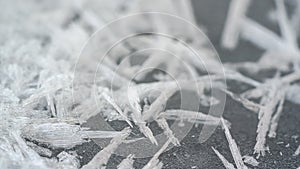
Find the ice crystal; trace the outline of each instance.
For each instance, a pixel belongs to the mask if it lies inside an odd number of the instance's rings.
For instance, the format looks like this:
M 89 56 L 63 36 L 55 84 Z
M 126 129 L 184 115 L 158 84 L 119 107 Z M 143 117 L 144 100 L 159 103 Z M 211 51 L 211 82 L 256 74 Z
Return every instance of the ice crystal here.
M 234 165 L 232 164 L 228 161 L 227 160 L 219 151 L 212 147 L 213 150 L 218 157 L 222 162 L 225 168 L 228 169 L 235 169 Z
M 127 128 L 125 128 L 124 130 L 123 128 L 122 134 L 120 134 L 115 137 L 111 140 L 109 145 L 102 150 L 94 156 L 92 160 L 87 164 L 82 167 L 82 169 L 96 169 L 104 167 L 108 161 L 113 152 L 117 149 L 119 145 L 123 143 L 123 142 L 129 135 L 131 131 Z
M 294 156 L 298 156 L 300 153 L 300 145 L 299 145 L 294 154 Z
M 90 131 L 77 125 L 72 125 L 65 123 L 42 123 L 44 124 L 39 124 L 29 125 L 24 128 L 23 127 L 22 133 L 23 131 L 23 137 L 32 141 L 36 141 L 40 143 L 46 144 L 51 147 L 58 148 L 70 148 L 83 143 L 87 141 L 90 138 L 111 138 L 119 135 L 122 132 L 110 131 Z
M 160 118 L 155 121 L 158 123 L 159 127 L 161 127 L 163 130 L 165 135 L 170 139 L 171 139 L 171 141 L 175 146 L 179 146 L 180 144 L 179 140 L 174 136 L 173 132 L 170 128 L 165 118 Z
M 160 149 L 151 159 L 143 168 L 144 169 L 149 169 L 153 168 L 158 169 L 162 168 L 162 162 L 160 162 L 158 158 L 169 145 L 171 142 L 170 138 Z
M 131 154 L 129 155 L 123 160 L 122 161 L 118 166 L 118 169 L 133 169 L 134 158 L 133 160 L 134 156 L 134 155 Z
M 254 167 L 256 167 L 260 164 L 259 163 L 254 157 L 245 155 L 244 157 L 243 155 L 243 159 L 244 163 L 251 165 Z
M 224 119 L 221 119 L 222 125 L 225 131 L 225 135 L 229 145 L 230 150 L 232 155 L 237 168 L 240 169 L 247 169 L 247 168 L 242 159 L 242 157 L 238 147 L 234 139 L 233 139 L 227 126 L 225 123 Z
M 205 114 L 201 112 L 197 112 L 184 110 L 179 110 L 169 109 L 171 110 L 166 110 L 161 116 L 167 119 L 176 120 L 185 120 L 194 123 L 199 124 L 218 125 L 219 125 L 220 121 L 220 118 Z M 227 125 L 225 126 L 230 126 L 230 122 L 224 120 L 224 123 Z
M 51 157 L 52 155 L 52 151 L 49 149 L 42 147 L 31 142 L 27 141 L 26 144 L 40 155 L 46 157 Z

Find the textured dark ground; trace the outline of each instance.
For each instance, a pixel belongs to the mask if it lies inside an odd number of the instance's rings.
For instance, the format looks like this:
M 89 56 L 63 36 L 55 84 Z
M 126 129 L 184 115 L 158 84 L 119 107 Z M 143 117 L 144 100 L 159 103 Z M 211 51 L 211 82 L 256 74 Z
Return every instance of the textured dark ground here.
M 221 162 L 213 152 L 211 146 L 215 147 L 218 150 L 231 162 L 233 162 L 225 136 L 220 126 L 211 137 L 205 143 L 201 144 L 198 142 L 197 137 L 201 131 L 202 125 L 197 128 L 195 126 L 181 142 L 181 147 L 176 147 L 162 154 L 160 158 L 164 164 L 164 168 L 177 169 L 191 168 L 197 166 L 196 168 L 213 169 L 219 169 L 224 168 Z M 270 147 L 270 153 L 259 159 L 260 165 L 256 168 L 289 169 L 300 167 L 300 158 L 292 156 L 300 142 L 300 138 L 296 138 L 300 133 L 300 106 L 289 102 L 285 102 L 282 116 L 280 120 L 276 139 L 269 139 L 268 144 Z M 251 44 L 240 39 L 239 45 L 236 50 L 230 51 L 224 50 L 220 47 L 219 42 L 228 8 L 229 0 L 194 0 L 195 13 L 199 22 L 207 28 L 207 33 L 211 41 L 216 48 L 223 62 L 229 61 L 233 62 L 246 60 L 253 61 L 257 60 L 261 56 L 262 52 Z M 223 116 L 232 123 L 231 132 L 233 136 L 240 148 L 242 155 L 252 155 L 256 136 L 256 127 L 258 122 L 257 115 L 245 109 L 238 103 L 227 97 L 225 109 Z M 254 19 L 274 31 L 278 32 L 278 26 L 268 21 L 267 14 L 274 6 L 273 2 L 269 0 L 259 1 L 261 0 L 254 0 L 249 10 L 248 16 Z M 82 155 L 81 163 L 86 164 L 101 148 L 93 142 L 90 142 L 74 148 L 81 157 Z M 116 168 L 116 165 L 119 164 L 124 157 L 113 155 L 110 160 L 107 168 Z M 150 158 L 137 159 L 135 163 L 135 168 L 140 168 L 146 164 Z M 229 88 L 239 88 L 243 91 L 244 85 L 228 82 Z M 262 72 L 258 76 L 253 78 L 262 79 L 270 74 Z M 205 107 L 199 108 L 204 112 L 209 108 Z M 94 125 L 91 121 L 88 126 Z

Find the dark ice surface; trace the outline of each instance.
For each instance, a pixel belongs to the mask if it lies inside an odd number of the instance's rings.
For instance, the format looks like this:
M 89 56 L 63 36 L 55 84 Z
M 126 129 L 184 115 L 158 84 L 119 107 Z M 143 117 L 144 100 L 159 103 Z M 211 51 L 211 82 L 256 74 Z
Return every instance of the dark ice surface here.
M 226 159 L 233 163 L 233 159 L 230 152 L 224 133 L 220 127 L 214 133 L 205 143 L 199 144 L 197 137 L 201 131 L 202 125 L 198 127 L 194 127 L 181 143 L 181 147 L 175 147 L 161 155 L 159 159 L 164 163 L 164 168 L 174 169 L 187 168 L 219 169 L 224 168 L 221 162 L 211 149 L 212 146 L 218 150 L 224 155 Z M 256 168 L 289 169 L 293 169 L 300 166 L 300 158 L 292 156 L 300 142 L 300 138 L 296 137 L 300 135 L 300 106 L 287 101 L 286 100 L 277 132 L 277 137 L 274 139 L 268 139 L 267 143 L 270 148 L 270 153 L 263 157 L 259 158 L 260 165 Z M 246 41 L 240 40 L 237 49 L 230 51 L 222 49 L 219 44 L 220 39 L 229 4 L 229 0 L 194 0 L 193 4 L 197 18 L 197 21 L 207 28 L 207 33 L 209 38 L 218 52 L 223 63 L 227 61 L 233 62 L 246 61 L 254 61 L 260 58 L 263 51 Z M 232 123 L 230 130 L 240 149 L 242 155 L 252 155 L 255 142 L 258 119 L 256 114 L 243 108 L 242 105 L 228 97 L 227 97 L 225 109 L 223 116 Z M 248 11 L 247 15 L 267 27 L 278 33 L 278 26 L 274 23 L 268 20 L 268 12 L 275 7 L 272 0 L 254 0 Z M 81 157 L 82 155 L 81 164 L 83 165 L 93 158 L 93 157 L 102 148 L 92 141 L 74 148 Z M 110 158 L 107 168 L 115 168 L 125 158 L 115 155 Z M 141 169 L 151 158 L 144 159 L 136 159 L 134 166 Z M 241 87 L 243 84 L 229 83 L 228 84 L 229 88 Z M 263 73 L 255 78 L 260 79 L 269 74 Z M 204 111 L 208 108 L 204 107 L 199 109 Z

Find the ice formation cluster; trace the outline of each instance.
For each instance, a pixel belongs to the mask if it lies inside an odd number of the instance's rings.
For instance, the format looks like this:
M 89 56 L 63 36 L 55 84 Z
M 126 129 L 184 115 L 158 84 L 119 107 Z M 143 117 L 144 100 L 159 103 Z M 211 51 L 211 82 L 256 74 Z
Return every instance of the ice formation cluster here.
M 118 1 L 104 0 L 51 0 L 25 0 L 16 0 L 10 1 L 0 0 L 1 11 L 0 22 L 0 169 L 15 169 L 19 168 L 30 169 L 39 168 L 96 169 L 105 168 L 112 154 L 123 144 L 143 138 L 155 145 L 160 145 L 148 123 L 156 123 L 167 139 L 143 168 L 146 169 L 163 168 L 164 164 L 158 157 L 171 145 L 180 146 L 180 140 L 169 125 L 171 120 L 198 125 L 207 124 L 213 126 L 222 126 L 234 161 L 230 163 L 216 148 L 212 147 L 212 151 L 218 156 L 226 168 L 231 169 L 235 168 L 242 169 L 259 166 L 258 157 L 263 156 L 270 151 L 267 144 L 267 138 L 276 138 L 276 133 L 285 100 L 300 104 L 300 53 L 297 42 L 300 24 L 300 1 L 296 0 L 287 1 L 275 0 L 276 8 L 272 14 L 273 21 L 278 23 L 280 30 L 280 36 L 247 16 L 247 10 L 252 0 L 231 0 L 227 17 L 220 42 L 224 48 L 234 50 L 241 38 L 264 50 L 263 56 L 256 62 L 221 63 L 217 55 L 205 36 L 186 25 L 178 24 L 156 14 L 150 15 L 149 11 L 182 18 L 193 25 L 197 25 L 190 0 L 122 0 Z M 231 121 L 224 119 L 221 115 L 217 116 L 196 110 L 188 110 L 180 108 L 165 108 L 171 97 L 182 90 L 188 90 L 196 93 L 200 104 L 204 106 L 220 105 L 221 99 L 210 96 L 211 86 L 239 102 L 247 109 L 256 114 L 259 121 L 257 125 L 256 143 L 252 150 L 256 156 L 242 155 L 230 131 Z M 143 33 L 148 32 L 166 32 L 174 37 L 166 38 L 146 35 L 126 40 L 107 54 L 98 70 L 97 79 L 92 71 L 95 66 L 94 54 L 85 53 L 81 56 L 83 48 L 93 35 L 100 45 L 90 49 L 105 52 L 113 42 L 127 32 Z M 109 144 L 96 154 L 91 161 L 84 165 L 80 162 L 80 158 L 75 151 L 69 150 L 93 139 L 110 139 Z M 122 121 L 128 126 L 119 131 L 93 129 L 85 126 L 88 120 L 100 114 L 107 122 Z M 134 22 L 124 22 L 121 27 L 113 27 L 109 32 L 97 39 L 96 32 L 118 18 L 142 12 L 147 13 L 135 18 Z M 251 86 L 246 90 L 240 93 L 226 89 L 226 79 Z M 135 154 L 129 154 L 117 167 L 123 169 L 130 169 L 134 166 Z M 273 78 L 260 80 L 250 78 L 262 70 L 271 70 L 275 72 Z M 134 64 L 135 56 L 128 57 L 132 52 L 151 48 L 161 50 L 151 50 L 143 52 L 140 61 Z M 294 12 L 288 16 L 285 3 L 292 3 L 295 7 Z M 133 128 L 137 128 L 141 134 L 140 138 L 131 138 Z M 186 50 L 180 41 L 181 39 L 198 54 Z M 153 73 L 144 67 L 150 67 L 165 70 Z M 294 156 L 299 156 L 300 146 L 295 152 Z M 64 149 L 58 154 L 53 152 Z M 205 27 L 198 28 L 204 31 Z

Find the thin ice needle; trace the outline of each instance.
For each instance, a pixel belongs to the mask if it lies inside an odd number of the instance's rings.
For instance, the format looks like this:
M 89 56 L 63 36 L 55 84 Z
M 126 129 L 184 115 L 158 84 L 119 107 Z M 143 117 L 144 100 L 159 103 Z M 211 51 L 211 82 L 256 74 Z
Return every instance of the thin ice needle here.
M 222 162 L 225 168 L 228 169 L 235 169 L 234 165 L 227 160 L 220 152 L 213 147 L 211 147 L 215 153 Z
M 125 120 L 130 126 L 132 128 L 133 126 L 131 122 L 130 122 L 128 118 L 123 112 L 119 106 L 113 101 L 113 99 L 104 92 L 102 94 L 103 98 L 107 100 L 117 111 Z
M 226 138 L 228 142 L 230 150 L 236 165 L 238 169 L 247 169 L 247 168 L 242 159 L 242 157 L 240 153 L 239 149 L 235 141 L 232 137 L 228 128 L 223 118 L 221 118 L 221 122 L 224 129 Z

